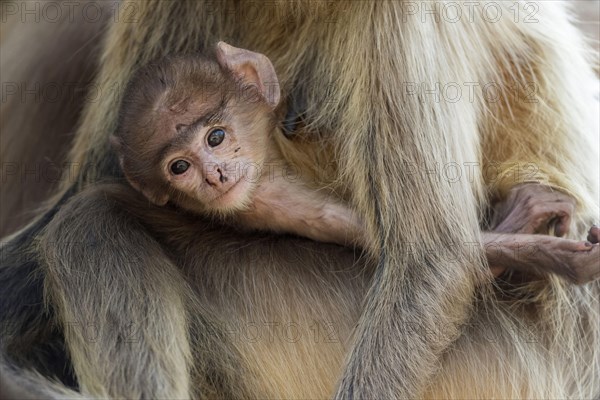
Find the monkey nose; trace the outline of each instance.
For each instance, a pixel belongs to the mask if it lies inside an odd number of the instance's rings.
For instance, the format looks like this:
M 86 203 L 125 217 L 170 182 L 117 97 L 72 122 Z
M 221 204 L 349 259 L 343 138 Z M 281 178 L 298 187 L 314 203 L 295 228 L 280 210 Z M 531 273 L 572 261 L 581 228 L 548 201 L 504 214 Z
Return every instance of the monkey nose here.
M 205 178 L 205 182 L 210 186 L 214 188 L 218 188 L 222 187 L 224 183 L 228 181 L 228 177 L 224 175 L 221 169 L 217 168 L 215 172 L 207 174 L 207 177 Z

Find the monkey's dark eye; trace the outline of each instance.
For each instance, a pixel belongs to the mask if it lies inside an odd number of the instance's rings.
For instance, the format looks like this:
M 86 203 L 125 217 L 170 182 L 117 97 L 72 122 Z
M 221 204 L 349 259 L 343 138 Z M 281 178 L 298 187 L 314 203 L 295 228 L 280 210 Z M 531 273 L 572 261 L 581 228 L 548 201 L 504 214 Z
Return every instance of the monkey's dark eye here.
M 209 134 L 207 138 L 208 145 L 211 147 L 215 147 L 221 144 L 223 141 L 225 137 L 225 132 L 221 129 L 217 128 L 217 129 L 212 130 Z
M 182 174 L 186 172 L 190 166 L 189 162 L 188 162 L 184 160 L 177 160 L 171 164 L 170 169 L 173 174 L 178 175 Z

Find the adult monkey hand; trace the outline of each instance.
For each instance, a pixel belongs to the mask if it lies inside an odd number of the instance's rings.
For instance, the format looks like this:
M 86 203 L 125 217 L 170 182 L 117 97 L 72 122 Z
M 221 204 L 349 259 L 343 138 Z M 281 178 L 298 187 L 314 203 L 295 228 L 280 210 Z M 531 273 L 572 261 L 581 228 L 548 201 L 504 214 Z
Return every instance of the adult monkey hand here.
M 495 205 L 491 227 L 494 232 L 503 233 L 552 234 L 559 237 L 565 236 L 568 232 L 576 206 L 576 200 L 571 196 L 550 186 L 538 183 L 523 183 L 511 188 L 506 199 Z
M 505 200 L 495 204 L 494 213 L 491 223 L 492 232 L 488 237 L 492 243 L 498 240 L 505 240 L 497 234 L 537 234 L 561 237 L 568 234 L 573 216 L 576 208 L 576 200 L 571 196 L 550 186 L 538 183 L 522 183 L 511 188 Z M 516 258 L 506 265 L 528 265 L 527 258 L 531 258 L 538 262 L 546 259 L 545 263 L 548 270 L 554 270 L 558 264 L 558 270 L 570 271 L 572 281 L 582 283 L 595 279 L 600 274 L 597 270 L 597 256 L 595 246 L 598 242 L 598 229 L 595 225 L 588 232 L 587 243 L 561 240 L 541 237 L 531 242 L 532 248 L 526 251 L 519 247 L 525 242 L 518 244 L 511 252 L 513 257 L 520 253 Z M 491 269 L 493 274 L 496 278 L 510 268 L 499 264 L 492 264 Z M 560 261 L 559 253 L 563 256 L 571 257 L 579 261 L 570 263 L 570 268 L 564 268 L 565 264 Z M 543 241 L 548 241 L 544 247 Z

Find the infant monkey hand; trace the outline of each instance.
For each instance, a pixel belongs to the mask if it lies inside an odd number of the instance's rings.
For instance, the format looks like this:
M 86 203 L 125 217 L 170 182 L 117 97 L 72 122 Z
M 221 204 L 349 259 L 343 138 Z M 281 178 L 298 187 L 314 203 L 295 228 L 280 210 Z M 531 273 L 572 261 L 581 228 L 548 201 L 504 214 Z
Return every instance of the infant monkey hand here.
M 507 270 L 515 270 L 542 276 L 550 274 L 556 274 L 562 276 L 576 284 L 583 284 L 600 278 L 600 228 L 592 226 L 589 231 L 587 242 L 560 238 L 544 235 L 520 234 L 507 234 L 492 232 L 487 232 L 483 234 L 486 253 L 494 276 L 498 276 Z

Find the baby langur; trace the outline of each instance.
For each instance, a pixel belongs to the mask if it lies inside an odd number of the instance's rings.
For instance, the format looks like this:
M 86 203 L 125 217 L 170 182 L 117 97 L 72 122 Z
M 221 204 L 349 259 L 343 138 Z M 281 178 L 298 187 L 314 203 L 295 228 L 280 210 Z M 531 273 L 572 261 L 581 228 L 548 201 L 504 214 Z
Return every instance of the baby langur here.
M 124 174 L 129 183 L 155 204 L 162 206 L 168 202 L 193 213 L 218 216 L 238 227 L 292 233 L 319 241 L 361 246 L 365 243 L 361 221 L 347 205 L 310 187 L 307 183 L 286 178 L 286 165 L 274 137 L 281 134 L 274 111 L 280 100 L 278 81 L 272 64 L 266 56 L 220 42 L 216 49 L 216 61 L 198 56 L 172 58 L 147 66 L 138 72 L 126 91 L 116 134 L 112 139 Z M 585 282 L 596 278 L 600 269 L 597 228 L 592 228 L 587 242 L 507 231 L 482 233 L 487 256 L 495 271 L 503 271 L 507 268 L 539 273 L 557 273 L 578 282 Z
M 273 137 L 279 133 L 273 111 L 279 102 L 280 94 L 277 77 L 269 59 L 263 55 L 233 47 L 221 42 L 217 47 L 217 61 L 194 56 L 169 59 L 150 65 L 139 72 L 130 84 L 125 96 L 118 129 L 113 141 L 124 173 L 130 184 L 157 205 L 172 203 L 183 209 L 201 214 L 217 216 L 240 227 L 292 233 L 319 241 L 343 244 L 360 244 L 360 222 L 350 209 L 337 200 L 288 178 L 289 171 Z

